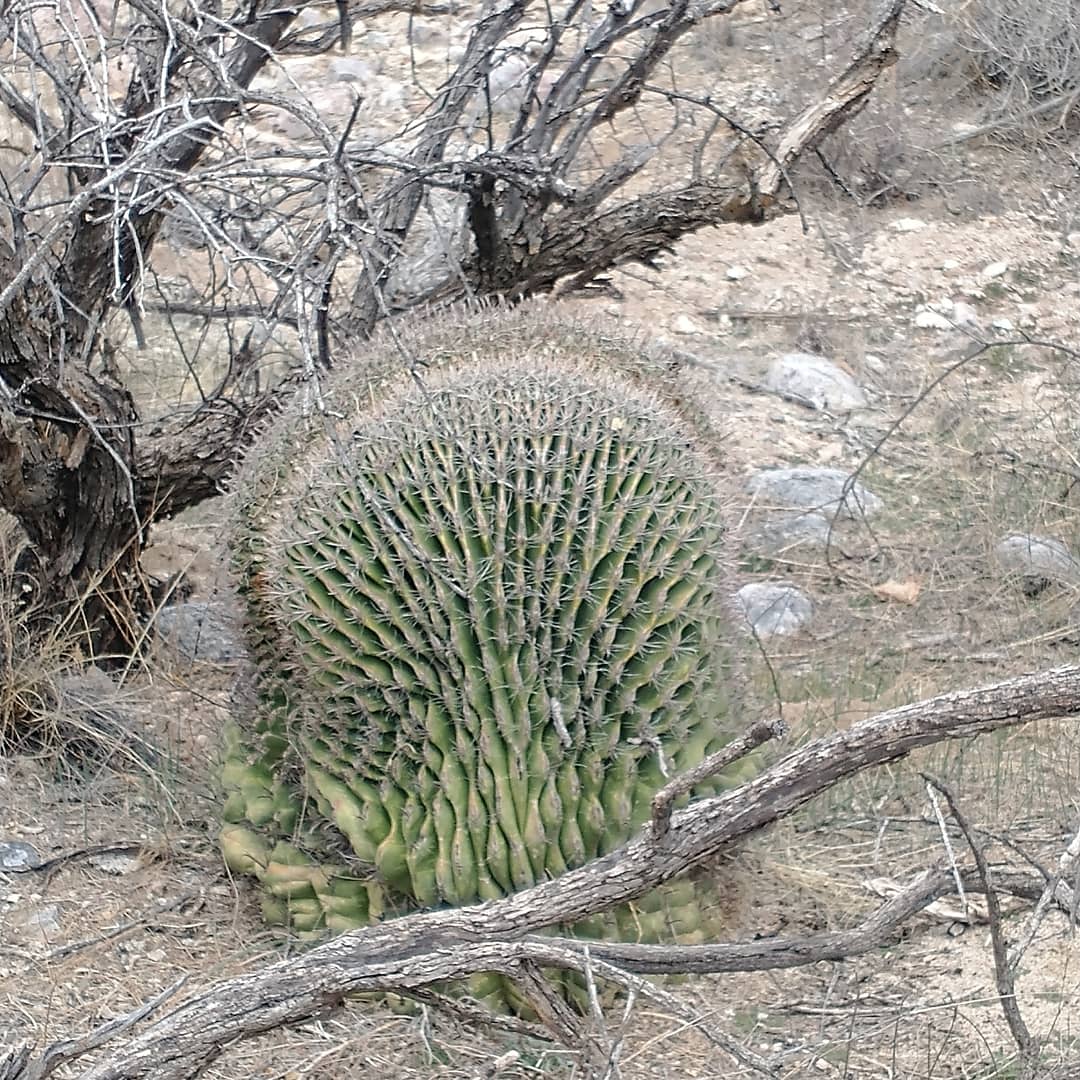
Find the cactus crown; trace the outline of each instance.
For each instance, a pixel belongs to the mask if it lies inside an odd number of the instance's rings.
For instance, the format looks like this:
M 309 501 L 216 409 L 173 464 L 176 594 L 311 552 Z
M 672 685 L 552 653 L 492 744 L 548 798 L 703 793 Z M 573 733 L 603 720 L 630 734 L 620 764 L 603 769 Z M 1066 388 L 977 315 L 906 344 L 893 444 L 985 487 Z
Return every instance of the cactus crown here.
M 445 327 L 413 346 L 432 366 L 417 384 L 377 352 L 330 389 L 335 423 L 295 412 L 279 421 L 264 453 L 244 467 L 234 548 L 260 682 L 261 708 L 227 764 L 226 850 L 237 869 L 253 869 L 292 913 L 313 899 L 313 924 L 353 925 L 396 905 L 456 904 L 497 897 L 564 871 L 623 843 L 641 823 L 666 771 L 689 767 L 726 741 L 730 576 L 717 460 L 695 446 L 701 425 L 668 389 L 668 375 L 618 339 L 565 323 L 532 322 L 503 313 L 467 319 L 465 333 Z M 314 869 L 327 824 L 348 843 L 346 867 Z M 292 840 L 273 849 L 258 834 L 269 825 Z M 597 348 L 615 356 L 597 369 Z

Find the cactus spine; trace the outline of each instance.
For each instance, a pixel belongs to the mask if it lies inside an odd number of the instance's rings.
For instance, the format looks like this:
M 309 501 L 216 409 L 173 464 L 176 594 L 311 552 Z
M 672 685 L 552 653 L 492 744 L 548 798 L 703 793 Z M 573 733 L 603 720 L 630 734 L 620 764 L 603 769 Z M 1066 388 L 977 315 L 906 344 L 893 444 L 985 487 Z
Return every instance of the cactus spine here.
M 303 930 L 352 927 L 397 911 L 496 898 L 559 874 L 625 842 L 644 821 L 664 775 L 694 765 L 729 737 L 731 587 L 723 492 L 716 456 L 697 445 L 704 422 L 662 369 L 620 336 L 530 314 L 488 313 L 427 333 L 410 344 L 431 365 L 417 386 L 386 342 L 327 389 L 336 421 L 295 410 L 281 419 L 241 472 L 233 547 L 256 672 L 257 705 L 246 724 L 230 732 L 223 775 L 227 796 L 222 844 L 229 866 L 260 879 L 268 917 Z M 646 940 L 699 940 L 698 892 L 682 883 L 614 918 L 621 932 Z

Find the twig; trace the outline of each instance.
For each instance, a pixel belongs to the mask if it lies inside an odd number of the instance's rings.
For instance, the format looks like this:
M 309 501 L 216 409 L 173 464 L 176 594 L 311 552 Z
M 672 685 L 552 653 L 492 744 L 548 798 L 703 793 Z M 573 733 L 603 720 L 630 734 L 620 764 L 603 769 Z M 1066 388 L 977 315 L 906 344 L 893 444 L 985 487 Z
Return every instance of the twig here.
M 503 899 L 468 908 L 419 913 L 344 934 L 298 956 L 219 983 L 170 1012 L 84 1074 L 82 1080 L 174 1080 L 191 1077 L 234 1042 L 328 1010 L 355 993 L 421 987 L 490 970 L 513 974 L 523 959 L 541 960 L 532 941 L 525 951 L 519 938 L 554 924 L 571 924 L 640 896 L 689 869 L 707 863 L 768 824 L 786 816 L 838 782 L 872 766 L 900 760 L 914 750 L 951 738 L 962 738 L 1035 720 L 1080 714 L 1080 667 L 1073 666 L 1024 676 L 899 707 L 801 746 L 734 791 L 697 801 L 673 813 L 665 843 L 658 847 L 648 826 L 629 844 L 578 869 Z M 605 947 L 592 942 L 592 961 L 598 974 Z
M 967 898 L 965 894 L 959 868 L 944 818 L 942 814 L 933 782 L 927 778 L 926 783 L 926 789 L 938 826 L 939 830 L 956 886 L 957 892 L 964 910 L 967 914 Z
M 1037 932 L 1052 902 L 1057 896 L 1059 888 L 1064 882 L 1064 878 L 1075 870 L 1080 860 L 1080 829 L 1078 829 L 1061 855 L 1055 872 L 1047 881 L 1046 886 L 1033 911 L 1023 934 L 1014 949 L 1009 962 L 1010 971 L 1015 975 L 1021 961 L 1034 940 Z M 1075 910 L 1070 910 L 1070 915 L 1075 921 Z M 1075 906 L 1075 894 L 1071 899 Z
M 27 1047 L 10 1052 L 6 1060 L 0 1058 L 0 1080 L 43 1080 L 63 1065 L 99 1048 L 129 1030 L 155 1011 L 186 984 L 188 976 L 184 975 L 141 1006 L 94 1029 L 83 1036 L 51 1044 L 38 1059 L 31 1059 Z
M 1008 950 L 1002 923 L 1002 914 L 997 894 L 990 880 L 990 873 L 982 845 L 978 843 L 950 788 L 940 781 L 924 775 L 924 779 L 944 796 L 955 819 L 967 842 L 975 860 L 986 900 L 993 953 L 996 985 L 1001 1008 L 1019 1051 L 1023 1076 L 1027 1078 L 1032 1063 L 1038 1054 L 1039 1044 L 1032 1036 L 1023 1018 L 1016 998 L 1014 972 L 1008 961 Z
M 787 727 L 781 719 L 756 722 L 744 735 L 709 756 L 695 767 L 680 774 L 667 784 L 653 797 L 652 804 L 651 835 L 654 843 L 661 844 L 669 829 L 674 805 L 677 800 L 690 793 L 692 789 L 721 772 L 731 764 L 750 753 L 765 742 L 786 735 Z
M 137 927 L 151 923 L 155 916 L 180 908 L 186 903 L 198 897 L 198 892 L 189 892 L 162 902 L 149 911 L 137 917 L 117 924 L 99 935 L 74 942 L 70 942 L 51 951 L 42 958 L 45 963 L 54 962 L 83 950 L 113 939 Z

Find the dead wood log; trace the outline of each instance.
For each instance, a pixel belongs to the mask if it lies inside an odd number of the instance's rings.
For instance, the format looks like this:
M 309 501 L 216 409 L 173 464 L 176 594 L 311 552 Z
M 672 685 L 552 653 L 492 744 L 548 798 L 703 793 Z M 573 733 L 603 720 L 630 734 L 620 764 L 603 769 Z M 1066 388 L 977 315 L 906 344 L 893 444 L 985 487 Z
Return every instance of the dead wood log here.
M 659 841 L 648 826 L 627 846 L 555 880 L 507 898 L 463 909 L 418 914 L 343 935 L 302 955 L 275 963 L 256 973 L 223 981 L 190 998 L 82 1074 L 82 1080 L 172 1080 L 195 1077 L 232 1042 L 332 1010 L 350 994 L 366 991 L 411 990 L 493 969 L 513 976 L 525 965 L 564 966 L 582 944 L 528 937 L 549 925 L 573 922 L 639 896 L 672 877 L 707 862 L 764 827 L 788 815 L 840 781 L 873 766 L 898 761 L 918 749 L 946 739 L 965 738 L 1037 720 L 1080 715 L 1080 665 L 1021 676 L 979 689 L 959 691 L 894 709 L 798 748 L 739 789 L 695 803 L 673 814 Z M 805 939 L 802 943 L 756 943 L 759 952 L 733 965 L 734 949 L 754 950 L 754 946 L 702 946 L 694 950 L 666 950 L 682 967 L 661 966 L 657 952 L 641 952 L 641 947 L 589 944 L 593 957 L 637 971 L 733 970 L 835 959 L 879 939 L 878 932 L 924 906 L 950 886 L 944 874 L 919 878 L 848 938 Z M 9 1080 L 44 1076 L 37 1057 L 9 1067 Z

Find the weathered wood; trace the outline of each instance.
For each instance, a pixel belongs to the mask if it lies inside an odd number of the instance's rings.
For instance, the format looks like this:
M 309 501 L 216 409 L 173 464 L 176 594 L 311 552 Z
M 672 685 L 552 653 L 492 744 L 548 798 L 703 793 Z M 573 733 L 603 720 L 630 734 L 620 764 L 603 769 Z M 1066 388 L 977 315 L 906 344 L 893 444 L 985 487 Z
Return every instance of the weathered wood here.
M 688 869 L 705 864 L 759 830 L 788 815 L 836 783 L 872 766 L 898 761 L 915 750 L 946 739 L 964 738 L 1023 723 L 1080 714 L 1080 667 L 1073 666 L 1015 678 L 986 687 L 952 693 L 894 709 L 799 748 L 738 789 L 676 811 L 658 844 L 649 825 L 627 846 L 559 878 L 510 897 L 463 909 L 419 914 L 343 935 L 302 955 L 212 986 L 174 1009 L 84 1075 L 81 1080 L 173 1080 L 195 1076 L 231 1042 L 330 1010 L 352 992 L 420 988 L 487 970 L 511 973 L 523 962 L 543 963 L 549 943 L 528 936 L 555 923 L 570 923 L 635 898 Z M 929 901 L 945 880 L 930 876 L 910 886 L 905 895 L 884 908 L 887 920 Z M 658 970 L 656 954 L 642 955 L 629 946 L 593 945 L 597 955 L 644 970 Z M 673 953 L 691 970 L 730 970 L 732 953 L 709 954 L 707 945 L 698 953 Z M 782 945 L 765 945 L 754 963 L 767 967 L 765 954 L 774 950 L 775 967 L 798 961 L 799 956 Z M 836 943 L 825 940 L 803 954 L 809 959 L 837 958 Z

